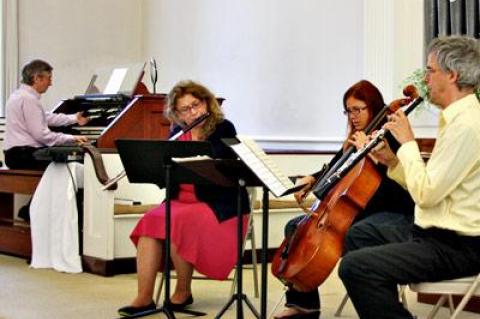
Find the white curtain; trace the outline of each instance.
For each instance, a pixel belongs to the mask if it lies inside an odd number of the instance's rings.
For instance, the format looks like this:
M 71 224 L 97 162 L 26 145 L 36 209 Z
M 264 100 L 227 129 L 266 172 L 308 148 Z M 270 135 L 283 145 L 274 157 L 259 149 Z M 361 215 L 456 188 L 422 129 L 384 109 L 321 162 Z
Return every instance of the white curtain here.
M 2 65 L 3 69 L 1 83 L 1 91 L 0 96 L 1 100 L 0 115 L 5 116 L 5 103 L 6 99 L 17 87 L 19 83 L 18 71 L 19 67 L 18 56 L 19 41 L 18 28 L 19 17 L 18 16 L 18 0 L 2 0 L 2 53 Z
M 70 273 L 77 273 L 82 271 L 79 243 L 79 225 L 76 198 L 76 192 L 78 188 L 83 188 L 83 164 L 74 162 L 68 163 L 58 163 L 52 162 L 47 168 L 40 181 L 33 196 L 30 207 L 30 221 L 32 244 L 32 251 L 31 268 L 52 268 L 58 271 Z

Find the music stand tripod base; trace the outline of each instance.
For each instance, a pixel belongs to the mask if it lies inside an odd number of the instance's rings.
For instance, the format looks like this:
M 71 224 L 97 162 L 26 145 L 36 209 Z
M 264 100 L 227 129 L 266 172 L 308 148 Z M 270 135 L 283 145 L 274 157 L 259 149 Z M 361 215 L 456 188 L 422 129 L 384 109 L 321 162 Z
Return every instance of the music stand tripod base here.
M 237 220 L 238 224 L 237 229 L 237 274 L 236 293 L 232 295 L 230 299 L 215 317 L 215 319 L 219 319 L 228 309 L 236 300 L 237 304 L 237 319 L 244 318 L 243 311 L 242 303 L 244 300 L 247 305 L 256 318 L 260 318 L 260 315 L 253 305 L 244 293 L 242 292 L 243 288 L 243 260 L 242 262 L 243 254 L 243 221 L 241 207 L 241 192 L 244 187 L 245 189 L 245 181 L 241 177 L 238 181 L 237 210 Z

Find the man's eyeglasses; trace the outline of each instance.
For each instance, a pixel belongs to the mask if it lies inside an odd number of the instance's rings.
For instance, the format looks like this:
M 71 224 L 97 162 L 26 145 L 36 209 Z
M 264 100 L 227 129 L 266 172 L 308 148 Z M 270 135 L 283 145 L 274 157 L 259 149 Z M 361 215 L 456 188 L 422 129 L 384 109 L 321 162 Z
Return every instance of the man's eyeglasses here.
M 430 75 L 438 71 L 440 69 L 436 69 L 430 66 L 427 66 L 424 71 L 425 75 Z
M 343 111 L 344 115 L 350 116 L 353 115 L 359 115 L 361 111 L 362 111 L 368 108 L 369 107 L 365 106 L 363 107 L 352 107 L 351 109 L 347 109 Z
M 192 112 L 193 111 L 197 111 L 202 104 L 202 101 L 198 100 L 194 102 L 191 105 L 183 106 L 177 109 L 177 113 L 178 112 L 183 115 L 185 115 Z

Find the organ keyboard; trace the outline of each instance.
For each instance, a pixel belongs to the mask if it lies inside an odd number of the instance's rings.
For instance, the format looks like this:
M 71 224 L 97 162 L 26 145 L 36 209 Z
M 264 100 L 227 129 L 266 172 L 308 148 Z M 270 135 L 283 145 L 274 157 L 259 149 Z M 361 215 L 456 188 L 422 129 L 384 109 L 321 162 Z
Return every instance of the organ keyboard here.
M 87 136 L 96 147 L 103 148 L 115 148 L 115 140 L 119 138 L 134 138 L 165 139 L 168 137 L 170 124 L 163 116 L 163 110 L 166 103 L 166 98 L 165 94 L 149 94 L 143 83 L 139 82 L 132 95 L 116 94 L 93 94 L 77 96 L 71 99 L 67 99 L 62 101 L 54 108 L 53 112 L 58 113 L 73 114 L 79 112 L 83 112 L 85 116 L 91 117 L 91 121 L 85 126 L 74 125 L 66 128 L 52 128 L 53 130 L 60 131 L 71 134 L 83 135 Z

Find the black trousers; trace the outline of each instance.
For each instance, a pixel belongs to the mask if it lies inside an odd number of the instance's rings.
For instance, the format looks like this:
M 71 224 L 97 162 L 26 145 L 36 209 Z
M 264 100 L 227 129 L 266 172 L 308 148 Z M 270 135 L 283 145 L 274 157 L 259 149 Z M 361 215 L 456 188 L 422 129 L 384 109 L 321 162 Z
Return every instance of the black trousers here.
M 9 149 L 4 151 L 5 163 L 9 169 L 21 169 L 44 170 L 49 165 L 50 161 L 41 161 L 34 158 L 33 153 L 40 148 L 38 148 L 27 146 L 20 147 L 13 147 Z
M 370 242 L 363 239 L 365 236 L 361 230 L 364 228 L 363 224 L 373 225 L 386 231 L 401 225 L 401 226 L 410 227 L 413 223 L 413 216 L 410 216 L 397 213 L 383 212 L 378 212 L 358 221 L 353 224 L 347 233 L 345 240 L 344 254 L 348 253 L 349 249 L 352 249 L 353 243 L 357 244 L 356 249 L 363 245 L 365 246 L 370 245 Z M 318 289 L 307 292 L 301 292 L 297 291 L 290 286 L 286 294 L 286 302 L 285 306 L 290 307 L 296 306 L 313 310 L 320 309 L 320 295 Z M 294 232 L 298 224 L 306 215 L 302 215 L 290 220 L 285 227 L 285 236 L 288 237 Z
M 442 280 L 474 275 L 480 271 L 480 237 L 459 236 L 454 232 L 435 228 L 423 229 L 413 225 L 403 224 L 391 225 L 372 223 L 367 220 L 352 227 L 346 239 L 346 248 L 347 252 L 340 262 L 339 275 L 343 282 L 360 318 L 365 319 L 395 319 L 414 318 L 399 301 L 397 285 L 421 282 Z

